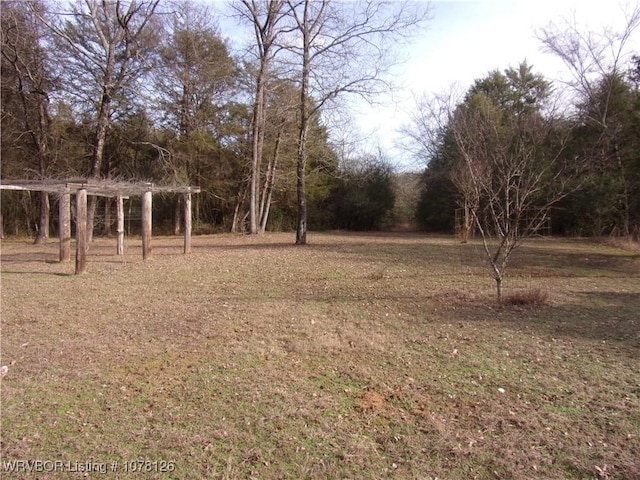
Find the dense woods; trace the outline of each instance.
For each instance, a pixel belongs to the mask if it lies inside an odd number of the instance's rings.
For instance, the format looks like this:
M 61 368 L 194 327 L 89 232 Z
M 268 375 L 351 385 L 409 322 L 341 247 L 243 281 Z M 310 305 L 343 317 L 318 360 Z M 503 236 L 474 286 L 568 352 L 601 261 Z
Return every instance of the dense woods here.
M 343 94 L 373 95 L 388 87 L 383 77 L 389 49 L 383 44 L 406 35 L 423 21 L 425 13 L 404 3 L 365 2 L 353 3 L 297 1 L 245 1 L 234 3 L 224 25 L 254 30 L 255 37 L 231 49 L 212 4 L 197 2 L 146 1 L 108 2 L 88 0 L 59 5 L 44 1 L 2 3 L 2 178 L 50 179 L 79 177 L 147 181 L 165 185 L 199 185 L 203 192 L 194 199 L 195 231 L 258 231 L 298 228 L 298 243 L 306 243 L 306 229 L 345 226 L 368 229 L 378 227 L 394 206 L 391 188 L 375 195 L 388 195 L 383 203 L 377 198 L 346 209 L 336 204 L 354 181 L 362 190 L 392 185 L 390 168 L 379 169 L 374 176 L 351 167 L 362 160 L 339 155 L 322 115 Z M 47 194 L 2 192 L 3 231 L 17 234 L 36 233 L 40 241 L 48 236 L 55 213 Z M 154 203 L 156 228 L 179 232 L 181 209 L 176 200 L 167 198 Z M 91 197 L 89 207 L 90 232 L 110 234 L 112 201 Z M 359 217 L 358 207 L 366 211 L 367 220 L 356 224 L 339 216 Z M 128 207 L 133 219 L 139 206 L 133 198 Z
M 640 8 L 626 14 L 627 23 L 621 31 L 581 32 L 572 21 L 546 27 L 538 33 L 543 48 L 564 61 L 570 81 L 553 84 L 525 62 L 502 71 L 496 70 L 479 79 L 461 96 L 450 93 L 422 97 L 406 132 L 418 157 L 431 159 L 422 177 L 422 191 L 417 206 L 417 218 L 423 228 L 434 231 L 457 230 L 463 240 L 475 233 L 483 237 L 497 237 L 500 251 L 488 255 L 496 268 L 520 240 L 549 227 L 556 234 L 591 236 L 640 236 L 640 56 L 629 47 L 629 41 L 640 26 Z
M 399 2 L 264 1 L 244 0 L 233 3 L 225 20 L 212 4 L 191 1 L 139 0 L 104 2 L 85 0 L 61 5 L 41 0 L 2 2 L 1 150 L 3 179 L 91 178 L 147 181 L 162 185 L 199 185 L 203 193 L 194 197 L 194 232 L 262 232 L 266 230 L 297 230 L 296 243 L 306 243 L 306 230 L 336 228 L 362 230 L 383 229 L 416 221 L 426 231 L 458 231 L 465 239 L 490 223 L 486 233 L 523 228 L 533 231 L 550 220 L 554 233 L 581 235 L 636 235 L 640 228 L 640 56 L 630 55 L 625 43 L 638 26 L 638 11 L 631 14 L 625 32 L 582 45 L 577 39 L 590 39 L 568 25 L 551 26 L 540 34 L 541 45 L 564 60 L 575 82 L 555 86 L 525 63 L 479 78 L 462 97 L 424 97 L 416 106 L 413 124 L 405 132 L 413 141 L 413 153 L 426 167 L 422 173 L 397 173 L 384 152 L 347 151 L 336 143 L 338 129 L 325 115 L 345 106 L 341 99 L 351 94 L 368 99 L 392 87 L 385 74 L 393 63 L 394 49 L 422 28 L 428 28 L 426 5 Z M 55 197 L 46 194 L 2 191 L 2 223 L 4 234 L 31 234 L 41 243 L 57 228 Z M 154 227 L 171 234 L 181 231 L 181 200 L 169 197 L 154 202 Z M 91 197 L 88 215 L 95 234 L 111 234 L 113 201 Z M 229 43 L 233 24 L 247 34 L 244 42 Z M 130 199 L 126 208 L 132 220 L 140 209 L 139 200 Z M 511 200 L 501 216 L 495 213 L 507 194 Z M 130 233 L 138 228 L 135 221 L 127 226 Z

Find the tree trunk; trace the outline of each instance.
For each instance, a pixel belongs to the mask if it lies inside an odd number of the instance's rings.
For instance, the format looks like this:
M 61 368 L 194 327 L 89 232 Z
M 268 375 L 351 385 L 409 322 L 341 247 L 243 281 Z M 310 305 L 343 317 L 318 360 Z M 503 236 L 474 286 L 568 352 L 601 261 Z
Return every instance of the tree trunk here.
M 258 75 L 252 127 L 252 161 L 250 191 L 250 233 L 254 234 L 258 233 L 258 222 L 259 186 L 261 174 L 261 164 L 264 138 L 264 125 L 265 81 L 267 62 L 263 61 Z
M 260 232 L 263 233 L 265 232 L 269 214 L 273 190 L 275 183 L 275 176 L 277 168 L 282 131 L 282 127 L 278 131 L 275 144 L 273 157 L 270 162 L 266 173 L 266 177 L 263 191 L 260 212 Z
M 297 218 L 296 241 L 296 245 L 305 245 L 307 233 L 307 215 L 306 176 L 306 163 L 307 157 L 306 142 L 309 118 L 308 107 L 307 109 L 310 68 L 310 53 L 311 35 L 308 16 L 309 2 L 310 1 L 306 0 L 304 10 L 304 17 L 302 25 L 303 42 L 302 76 L 301 81 L 300 104 L 300 126 L 298 140 L 297 163 L 297 203 L 298 211 Z
M 39 192 L 40 208 L 40 213 L 37 234 L 34 243 L 37 245 L 42 244 L 49 238 L 50 206 L 49 196 L 47 192 Z
M 111 209 L 112 199 L 108 197 L 104 199 L 104 233 L 106 237 L 111 237 Z
M 247 188 L 245 183 L 243 182 L 242 186 L 238 192 L 236 199 L 236 205 L 235 205 L 233 218 L 232 220 L 231 233 L 236 233 L 244 230 L 241 225 L 241 221 L 240 212 L 242 208 L 245 203 L 247 194 Z
M 250 200 L 249 209 L 249 225 L 250 233 L 255 234 L 259 233 L 259 223 L 261 224 L 262 216 L 258 210 L 261 204 L 260 193 L 261 165 L 263 155 L 266 117 L 267 92 L 266 92 L 269 75 L 270 62 L 273 57 L 273 46 L 278 33 L 276 26 L 281 18 L 281 13 L 285 2 L 281 0 L 263 0 L 259 2 L 252 0 L 241 0 L 247 11 L 243 16 L 250 19 L 253 24 L 259 59 L 259 67 L 256 80 L 255 95 L 253 107 L 253 118 L 251 128 L 252 152 L 252 160 L 249 193 Z
M 307 214 L 306 181 L 305 175 L 306 165 L 306 152 L 305 145 L 306 131 L 302 130 L 301 133 L 300 143 L 298 155 L 297 171 L 297 205 L 298 209 L 297 216 L 296 245 L 306 245 L 307 227 Z
M 101 171 L 108 128 L 110 119 L 109 118 L 110 106 L 111 98 L 105 87 L 100 102 L 94 144 L 94 149 L 90 173 L 90 177 L 94 179 L 100 178 Z M 93 231 L 95 216 L 97 205 L 97 200 L 95 196 L 90 196 L 87 211 L 87 241 L 90 242 L 93 240 Z
M 179 196 L 177 196 L 174 208 L 174 227 L 173 229 L 174 235 L 180 235 L 181 227 L 181 218 L 182 214 L 181 207 L 181 201 Z
M 40 97 L 38 108 L 38 133 L 32 133 L 32 138 L 38 152 L 40 175 L 44 177 L 46 175 L 49 162 L 49 151 L 47 141 L 47 136 L 49 132 L 49 127 L 47 105 L 46 97 Z M 34 244 L 43 244 L 49 237 L 50 213 L 50 204 L 48 192 L 40 192 L 40 212 L 38 232 Z
M 87 227 L 87 231 L 86 235 L 88 243 L 93 241 L 93 233 L 95 217 L 95 213 L 97 208 L 97 198 L 92 195 L 88 196 L 87 211 L 86 219 Z

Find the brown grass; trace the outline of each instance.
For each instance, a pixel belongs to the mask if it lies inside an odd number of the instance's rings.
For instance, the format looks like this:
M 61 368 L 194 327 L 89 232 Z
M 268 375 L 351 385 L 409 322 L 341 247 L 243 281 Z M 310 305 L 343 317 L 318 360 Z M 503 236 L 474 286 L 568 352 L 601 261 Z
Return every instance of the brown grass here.
M 296 247 L 291 234 L 272 234 L 256 237 L 224 235 L 194 237 L 192 255 L 182 256 L 180 238 L 154 238 L 154 258 L 143 263 L 138 239 L 130 239 L 125 257 L 115 257 L 115 241 L 100 239 L 91 245 L 88 274 L 73 276 L 73 265 L 58 263 L 56 243 L 36 247 L 26 241 L 2 240 L 2 365 L 9 367 L 2 379 L 2 461 L 36 459 L 61 462 L 118 464 L 119 470 L 90 478 L 129 478 L 123 462 L 135 460 L 176 462 L 174 472 L 158 472 L 156 463 L 143 478 L 284 478 L 547 479 L 584 478 L 640 479 L 640 419 L 640 258 L 637 253 L 583 241 L 540 239 L 527 244 L 515 253 L 505 281 L 505 296 L 542 289 L 549 297 L 535 309 L 495 303 L 492 281 L 479 244 L 407 234 L 360 235 L 310 234 L 310 246 Z M 3 463 L 2 478 L 70 478 L 67 472 L 8 473 Z
M 531 288 L 514 292 L 506 296 L 503 300 L 505 305 L 524 306 L 534 306 L 539 307 L 547 304 L 549 297 L 548 292 L 539 288 Z

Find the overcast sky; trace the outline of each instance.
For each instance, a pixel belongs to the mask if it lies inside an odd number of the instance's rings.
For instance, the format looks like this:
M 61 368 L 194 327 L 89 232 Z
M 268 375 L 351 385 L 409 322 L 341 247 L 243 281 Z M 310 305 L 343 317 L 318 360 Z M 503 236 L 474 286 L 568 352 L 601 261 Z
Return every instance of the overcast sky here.
M 361 114 L 357 116 L 357 123 L 373 147 L 379 145 L 403 168 L 416 168 L 424 166 L 412 164 L 403 153 L 394 147 L 401 137 L 397 130 L 409 121 L 409 113 L 415 106 L 415 97 L 425 93 L 443 93 L 455 83 L 463 92 L 477 79 L 496 69 L 502 70 L 526 60 L 537 73 L 541 73 L 551 80 L 567 77 L 562 63 L 554 56 L 541 52 L 541 42 L 535 37 L 536 31 L 552 22 L 561 23 L 563 17 L 576 18 L 586 31 L 602 32 L 605 26 L 620 29 L 625 24 L 622 4 L 614 0 L 441 0 L 431 2 L 433 17 L 408 53 L 408 61 L 398 69 L 398 82 L 405 85 L 381 106 L 360 106 Z M 634 50 L 640 53 L 640 32 L 636 32 L 633 41 Z

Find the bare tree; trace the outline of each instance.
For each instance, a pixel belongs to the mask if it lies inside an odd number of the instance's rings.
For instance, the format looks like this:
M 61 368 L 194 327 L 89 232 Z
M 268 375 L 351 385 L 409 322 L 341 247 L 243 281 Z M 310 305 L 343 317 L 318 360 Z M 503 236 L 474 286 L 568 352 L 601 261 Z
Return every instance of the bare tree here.
M 564 147 L 564 135 L 555 117 L 542 115 L 541 110 L 548 94 L 549 85 L 540 77 L 533 75 L 525 63 L 518 69 L 508 69 L 503 77 L 495 73 L 487 79 L 475 83 L 463 103 L 452 112 L 448 126 L 453 136 L 461 163 L 454 166 L 454 171 L 464 176 L 458 184 L 462 195 L 469 199 L 468 206 L 476 227 L 482 238 L 484 249 L 496 282 L 497 298 L 501 300 L 503 279 L 512 252 L 525 239 L 536 233 L 548 219 L 551 207 L 567 195 L 566 182 L 568 178 L 563 168 L 561 155 Z
M 618 30 L 608 27 L 599 32 L 583 31 L 575 18 L 566 18 L 558 23 L 552 23 L 539 31 L 538 36 L 543 45 L 544 50 L 555 55 L 563 61 L 567 68 L 571 78 L 567 83 L 574 95 L 576 104 L 589 107 L 578 110 L 584 116 L 583 122 L 599 129 L 600 137 L 590 155 L 603 164 L 610 164 L 609 168 L 616 169 L 622 185 L 623 223 L 622 228 L 624 236 L 630 234 L 630 181 L 624 169 L 621 154 L 621 129 L 615 120 L 612 105 L 615 100 L 615 90 L 633 52 L 631 42 L 640 27 L 640 5 L 636 4 L 634 8 L 624 11 L 624 25 Z
M 631 10 L 623 11 L 625 23 L 621 30 L 615 30 L 610 27 L 603 28 L 602 32 L 583 31 L 576 17 L 566 18 L 557 23 L 552 22 L 540 30 L 537 35 L 542 44 L 545 51 L 554 55 L 561 59 L 566 66 L 571 78 L 567 83 L 578 97 L 578 101 L 592 101 L 599 96 L 599 82 L 602 78 L 612 74 L 620 74 L 633 52 L 629 47 L 629 43 L 640 26 L 640 4 Z M 598 117 L 594 116 L 592 120 L 606 126 L 609 105 L 601 105 Z
M 96 179 L 102 175 L 103 160 L 107 134 L 115 105 L 128 86 L 132 87 L 134 83 L 149 66 L 149 55 L 157 41 L 154 30 L 148 27 L 160 0 L 135 0 L 121 1 L 77 0 L 64 15 L 59 15 L 54 23 L 43 16 L 39 16 L 57 37 L 58 48 L 65 56 L 65 79 L 69 94 L 75 96 L 80 102 L 93 107 L 96 125 L 88 174 Z M 96 205 L 95 197 L 90 197 L 87 217 L 89 238 L 92 236 Z
M 427 18 L 427 9 L 407 2 L 386 2 L 374 0 L 351 2 L 340 2 L 304 0 L 288 0 L 296 30 L 295 35 L 287 36 L 285 45 L 299 69 L 297 79 L 300 90 L 297 165 L 297 213 L 296 244 L 306 244 L 307 226 L 306 170 L 307 166 L 307 137 L 310 120 L 337 98 L 346 94 L 354 94 L 368 99 L 392 87 L 385 77 L 394 61 L 395 46 L 403 39 L 411 35 Z
M 288 171 L 292 164 L 293 156 L 291 152 L 295 145 L 296 115 L 297 95 L 291 84 L 283 80 L 272 79 L 268 88 L 267 103 L 267 108 L 269 119 L 265 126 L 266 144 L 268 154 L 266 168 L 264 172 L 264 180 L 260 196 L 259 219 L 259 226 L 260 232 L 265 232 L 268 221 L 271 205 L 276 185 L 276 176 L 281 166 Z
M 12 89 L 19 98 L 21 131 L 29 137 L 37 157 L 37 174 L 42 178 L 46 177 L 51 159 L 49 140 L 50 133 L 49 96 L 54 84 L 53 75 L 46 52 L 45 33 L 34 12 L 42 12 L 43 8 L 40 3 L 35 1 L 28 4 L 23 2 L 4 2 L 2 9 L 2 48 L 3 66 L 9 66 L 12 73 Z M 48 238 L 50 209 L 49 197 L 46 192 L 39 192 L 40 213 L 35 244 L 41 244 Z
M 260 196 L 261 166 L 263 155 L 266 120 L 267 87 L 271 74 L 271 65 L 279 48 L 276 43 L 278 38 L 281 34 L 291 29 L 282 23 L 290 11 L 285 0 L 243 0 L 234 8 L 241 18 L 247 21 L 253 26 L 255 41 L 257 65 L 253 103 L 253 114 L 251 126 L 252 155 L 249 200 L 249 229 L 252 234 L 258 233 L 259 229 L 263 231 L 266 218 L 262 221 L 261 211 L 265 212 L 264 201 Z M 265 186 L 271 182 L 269 173 L 265 181 Z M 273 165 L 269 165 L 268 172 L 274 172 Z

